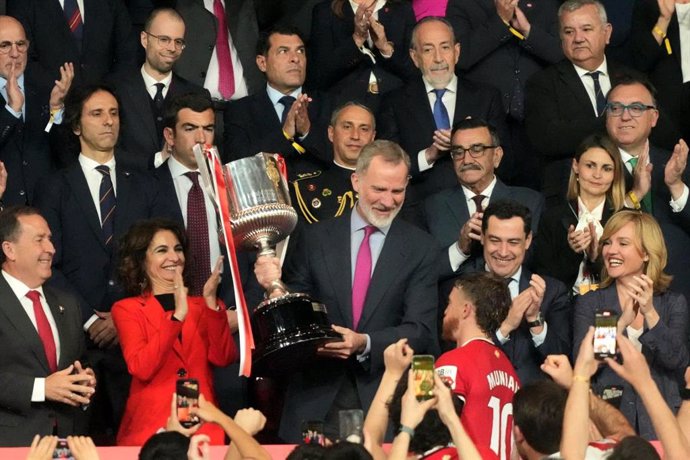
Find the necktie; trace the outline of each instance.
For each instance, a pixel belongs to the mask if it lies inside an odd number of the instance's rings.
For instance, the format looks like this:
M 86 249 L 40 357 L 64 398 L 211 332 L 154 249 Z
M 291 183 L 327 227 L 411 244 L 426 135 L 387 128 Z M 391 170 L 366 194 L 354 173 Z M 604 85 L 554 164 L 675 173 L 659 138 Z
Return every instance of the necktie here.
M 235 91 L 235 81 L 229 44 L 228 28 L 226 20 L 225 10 L 221 0 L 214 0 L 213 8 L 217 22 L 216 49 L 219 66 L 219 84 L 218 89 L 223 99 L 229 100 Z
M 480 213 L 484 211 L 483 205 L 483 201 L 486 197 L 483 195 L 476 195 L 471 198 L 474 202 L 476 206 L 476 212 Z
M 377 228 L 373 226 L 369 225 L 364 228 L 365 234 L 358 251 L 355 268 L 355 272 L 352 293 L 352 304 L 353 330 L 357 330 L 358 323 L 361 317 L 366 296 L 371 277 L 372 267 L 372 260 L 371 249 L 369 244 L 370 236 Z
M 642 210 L 648 213 L 652 213 L 652 195 L 651 190 L 643 197 L 641 197 L 641 202 L 640 202 Z M 626 163 L 630 164 L 633 170 L 633 176 L 634 174 L 634 169 L 638 163 L 638 157 L 631 157 Z
M 446 108 L 442 100 L 443 96 L 447 90 L 445 89 L 434 89 L 433 91 L 436 96 L 436 100 L 434 104 L 433 113 L 435 123 L 437 129 L 450 129 L 450 122 L 448 113 Z
M 602 115 L 606 105 L 606 100 L 605 96 L 602 91 L 599 80 L 600 71 L 592 71 L 594 72 L 589 72 L 585 75 L 589 75 L 592 78 L 594 85 L 597 116 Z
M 199 172 L 188 172 L 184 174 L 192 181 L 192 186 L 188 194 L 187 213 L 187 235 L 189 240 L 190 256 L 191 259 L 187 265 L 190 275 L 189 295 L 198 296 L 202 294 L 204 285 L 211 274 L 210 265 L 209 231 L 204 197 L 203 192 L 199 184 Z
M 83 33 L 83 26 L 82 17 L 78 5 L 77 0 L 64 0 L 64 13 L 70 30 L 76 40 L 81 41 Z
M 163 90 L 165 86 L 164 83 L 157 83 L 153 85 L 156 86 L 156 93 L 153 100 L 156 107 L 159 113 L 162 111 L 164 102 Z
M 37 325 L 38 333 L 43 345 L 50 371 L 53 373 L 57 371 L 57 354 L 56 347 L 52 331 L 47 316 L 44 311 L 40 299 L 40 293 L 35 290 L 31 290 L 26 295 L 32 302 Z
M 99 192 L 99 200 L 100 206 L 102 231 L 106 247 L 111 248 L 112 246 L 116 200 L 111 179 L 109 166 L 104 165 L 100 165 L 95 168 L 102 176 Z
M 296 100 L 294 97 L 290 96 L 284 96 L 279 99 L 279 103 L 283 105 L 284 107 L 281 118 L 281 125 L 284 125 L 288 113 Z

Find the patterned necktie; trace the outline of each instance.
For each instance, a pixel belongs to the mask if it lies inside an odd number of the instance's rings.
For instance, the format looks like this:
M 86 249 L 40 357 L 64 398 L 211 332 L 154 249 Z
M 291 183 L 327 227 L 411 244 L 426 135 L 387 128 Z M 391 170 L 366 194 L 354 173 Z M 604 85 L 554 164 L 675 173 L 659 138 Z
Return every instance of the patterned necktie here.
M 64 0 L 64 13 L 70 30 L 76 40 L 81 41 L 83 34 L 83 23 L 81 14 L 78 5 L 77 0 Z
M 652 214 L 652 195 L 651 190 L 643 197 L 642 197 L 640 202 L 642 210 L 648 213 Z M 632 157 L 626 162 L 631 165 L 633 172 L 634 177 L 634 170 L 638 163 L 638 157 Z
M 35 290 L 31 290 L 25 295 L 33 302 L 33 308 L 37 326 L 38 333 L 43 345 L 50 371 L 53 373 L 57 371 L 57 354 L 55 340 L 46 314 L 40 301 L 40 293 Z
M 450 129 L 450 124 L 449 115 L 445 106 L 443 103 L 442 98 L 447 90 L 445 89 L 434 89 L 433 91 L 436 96 L 436 100 L 434 104 L 433 113 L 436 129 Z
M 229 100 L 235 91 L 235 80 L 229 44 L 229 35 L 224 6 L 221 0 L 214 0 L 213 8 L 215 16 L 217 20 L 216 49 L 219 66 L 219 82 L 218 90 L 224 100 Z
M 365 234 L 358 251 L 355 268 L 355 272 L 352 293 L 352 304 L 353 330 L 357 330 L 358 323 L 361 317 L 366 296 L 371 277 L 372 269 L 372 258 L 371 249 L 369 244 L 370 236 L 377 228 L 373 226 L 369 225 L 364 228 Z
M 602 72 L 598 71 L 593 71 L 586 74 L 592 78 L 594 85 L 597 116 L 602 115 L 606 105 L 606 98 L 602 91 L 602 89 L 600 85 L 599 76 Z
M 116 199 L 110 174 L 110 168 L 105 165 L 100 165 L 95 168 L 102 176 L 99 191 L 99 200 L 100 206 L 102 231 L 106 247 L 111 249 L 114 231 L 114 221 L 116 205 Z
M 188 194 L 187 211 L 187 234 L 189 242 L 190 261 L 186 264 L 190 275 L 189 295 L 198 296 L 202 295 L 203 287 L 210 275 L 210 256 L 209 231 L 204 197 L 203 192 L 199 184 L 199 172 L 188 172 L 184 174 L 192 181 L 192 186 Z
M 286 117 L 292 106 L 296 100 L 294 97 L 290 96 L 284 96 L 279 99 L 279 103 L 283 105 L 284 109 L 281 116 L 281 126 L 285 124 Z
M 476 212 L 480 213 L 484 211 L 483 204 L 483 200 L 487 197 L 483 195 L 476 195 L 471 198 L 474 202 L 476 206 Z

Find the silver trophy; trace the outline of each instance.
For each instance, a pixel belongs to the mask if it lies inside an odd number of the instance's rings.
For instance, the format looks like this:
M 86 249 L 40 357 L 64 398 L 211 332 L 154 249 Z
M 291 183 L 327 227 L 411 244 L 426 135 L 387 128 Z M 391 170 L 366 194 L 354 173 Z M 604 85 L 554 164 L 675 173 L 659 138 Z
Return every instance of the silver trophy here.
M 297 212 L 292 208 L 286 179 L 281 172 L 281 159 L 277 154 L 259 153 L 254 156 L 233 161 L 223 166 L 223 173 L 227 192 L 233 240 L 236 247 L 246 250 L 258 250 L 260 255 L 275 255 L 275 245 L 287 237 L 294 229 L 297 223 Z M 253 353 L 253 374 L 263 376 L 278 376 L 288 374 L 309 365 L 316 357 L 317 348 L 327 342 L 342 340 L 341 336 L 331 329 L 325 305 L 314 301 L 308 294 L 290 293 L 279 279 L 270 284 L 269 294 L 278 289 L 283 295 L 262 302 L 252 313 L 251 321 L 256 347 Z

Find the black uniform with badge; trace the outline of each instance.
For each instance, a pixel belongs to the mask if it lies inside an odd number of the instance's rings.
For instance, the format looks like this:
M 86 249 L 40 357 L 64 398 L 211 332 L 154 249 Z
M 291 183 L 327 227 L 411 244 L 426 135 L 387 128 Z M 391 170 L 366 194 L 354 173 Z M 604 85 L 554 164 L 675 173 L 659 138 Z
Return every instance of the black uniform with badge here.
M 331 167 L 304 173 L 298 173 L 296 179 L 291 183 L 292 206 L 297 210 L 300 220 L 309 224 L 335 217 L 341 216 L 354 206 L 357 197 L 352 188 L 351 176 L 354 171 L 331 163 Z

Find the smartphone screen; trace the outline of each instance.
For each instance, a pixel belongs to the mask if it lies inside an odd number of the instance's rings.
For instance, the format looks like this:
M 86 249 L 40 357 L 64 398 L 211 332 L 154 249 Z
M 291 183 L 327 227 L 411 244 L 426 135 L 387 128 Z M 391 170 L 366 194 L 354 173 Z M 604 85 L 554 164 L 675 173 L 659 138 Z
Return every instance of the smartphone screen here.
M 178 379 L 176 387 L 177 401 L 177 416 L 180 423 L 184 428 L 189 428 L 200 422 L 197 416 L 190 413 L 190 409 L 194 407 L 198 407 L 199 387 L 198 381 L 195 379 Z
M 607 357 L 614 357 L 616 354 L 616 340 L 618 315 L 610 311 L 604 310 L 596 313 L 595 318 L 595 327 L 593 345 L 594 355 L 596 359 L 603 359 Z
M 314 444 L 325 445 L 324 424 L 322 421 L 303 421 L 301 428 L 302 440 L 303 444 Z
M 413 380 L 415 395 L 418 400 L 425 400 L 433 398 L 434 380 L 434 357 L 431 355 L 413 355 L 412 364 L 411 368 L 413 373 Z
M 56 447 L 52 455 L 52 459 L 74 460 L 74 457 L 71 452 L 68 446 L 66 439 L 59 439 Z

